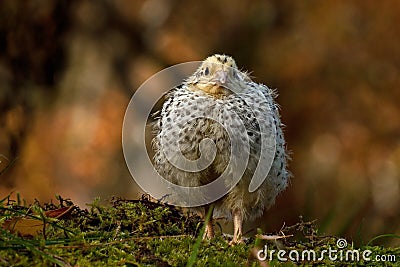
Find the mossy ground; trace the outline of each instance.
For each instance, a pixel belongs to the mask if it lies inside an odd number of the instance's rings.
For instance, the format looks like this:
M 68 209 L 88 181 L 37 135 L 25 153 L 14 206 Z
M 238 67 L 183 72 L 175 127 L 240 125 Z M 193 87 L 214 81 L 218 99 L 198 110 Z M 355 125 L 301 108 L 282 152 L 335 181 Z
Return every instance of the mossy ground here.
M 195 243 L 203 224 L 199 217 L 172 206 L 154 202 L 145 197 L 140 200 L 126 200 L 114 198 L 108 203 L 103 204 L 96 200 L 85 210 L 75 207 L 59 218 L 46 217 L 47 211 L 73 205 L 71 201 L 57 197 L 58 204 L 43 204 L 23 205 L 18 201 L 12 201 L 7 197 L 1 201 L 0 214 L 1 233 L 0 242 L 0 266 L 186 266 L 190 257 L 196 249 Z M 278 261 L 276 252 L 272 261 L 259 261 L 256 257 L 257 252 L 267 244 L 268 251 L 283 249 L 299 251 L 300 256 L 302 251 L 313 249 L 318 253 L 330 247 L 336 248 L 337 237 L 319 236 L 313 222 L 300 222 L 295 225 L 283 228 L 279 234 L 288 238 L 273 240 L 266 240 L 254 237 L 249 238 L 244 244 L 229 246 L 226 237 L 220 236 L 214 239 L 201 241 L 195 260 L 191 262 L 196 266 L 290 266 L 298 265 L 311 266 L 321 265 L 358 266 L 377 266 L 377 261 L 330 261 L 326 256 L 323 260 L 309 261 Z M 43 229 L 38 233 L 30 236 L 18 233 L 18 229 L 11 229 L 9 221 L 16 218 L 30 220 L 36 220 Z M 356 249 L 372 251 L 370 258 L 374 259 L 375 255 L 393 255 L 397 261 L 379 262 L 385 266 L 396 266 L 400 261 L 400 248 L 386 248 L 379 246 L 366 246 Z

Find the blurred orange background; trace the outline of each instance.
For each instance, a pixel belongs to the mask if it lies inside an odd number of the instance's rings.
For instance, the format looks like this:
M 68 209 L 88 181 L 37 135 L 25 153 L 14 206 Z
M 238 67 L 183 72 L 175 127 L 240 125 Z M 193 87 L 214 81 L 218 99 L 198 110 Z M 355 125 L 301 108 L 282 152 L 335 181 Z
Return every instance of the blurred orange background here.
M 0 198 L 6 197 L 11 192 L 19 192 L 27 200 L 50 201 L 57 193 L 82 206 L 99 196 L 105 200 L 113 195 L 136 199 L 141 194 L 128 171 L 122 154 L 121 135 L 124 112 L 133 93 L 147 78 L 166 67 L 183 62 L 203 59 L 213 53 L 225 53 L 233 56 L 241 68 L 251 71 L 255 80 L 278 90 L 283 122 L 287 125 L 285 131 L 292 160 L 289 165 L 293 176 L 289 189 L 277 199 L 277 204 L 254 224 L 270 231 L 279 230 L 283 223 L 292 224 L 301 216 L 306 220 L 316 219 L 322 233 L 343 235 L 362 243 L 377 235 L 400 232 L 400 77 L 400 2 L 396 1 L 305 1 L 276 0 L 272 1 L 193 1 L 156 0 L 138 1 L 123 0 L 111 1 L 25 1 L 3 0 L 0 4 L 0 159 Z M 389 244 L 400 244 L 398 240 L 384 240 Z

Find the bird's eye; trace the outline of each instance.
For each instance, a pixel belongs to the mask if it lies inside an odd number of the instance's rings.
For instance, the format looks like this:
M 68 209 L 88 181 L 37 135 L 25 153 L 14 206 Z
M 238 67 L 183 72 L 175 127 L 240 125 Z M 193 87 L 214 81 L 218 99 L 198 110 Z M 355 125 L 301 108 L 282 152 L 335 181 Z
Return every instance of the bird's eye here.
M 204 72 L 205 75 L 208 75 L 209 73 L 209 68 L 207 66 Z

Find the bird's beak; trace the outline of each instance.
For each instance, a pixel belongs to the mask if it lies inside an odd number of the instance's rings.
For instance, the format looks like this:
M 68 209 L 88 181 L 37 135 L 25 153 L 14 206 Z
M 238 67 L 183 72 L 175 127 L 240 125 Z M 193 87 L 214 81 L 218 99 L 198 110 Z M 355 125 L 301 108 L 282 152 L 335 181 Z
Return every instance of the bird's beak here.
M 213 82 L 215 82 L 219 85 L 225 85 L 227 81 L 228 77 L 228 71 L 222 70 L 218 70 L 215 74 L 215 79 L 214 77 Z

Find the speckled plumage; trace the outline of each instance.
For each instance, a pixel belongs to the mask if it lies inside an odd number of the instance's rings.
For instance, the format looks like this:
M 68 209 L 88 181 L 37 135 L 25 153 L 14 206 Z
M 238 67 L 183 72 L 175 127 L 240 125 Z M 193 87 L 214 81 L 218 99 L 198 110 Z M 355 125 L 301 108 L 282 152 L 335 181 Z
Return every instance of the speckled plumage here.
M 234 60 L 230 56 L 220 55 L 215 55 L 206 59 L 195 73 L 180 86 L 172 90 L 168 94 L 155 127 L 156 135 L 153 141 L 155 151 L 154 162 L 156 170 L 166 179 L 176 184 L 186 186 L 198 186 L 206 184 L 219 177 L 227 167 L 231 152 L 229 135 L 219 123 L 206 117 L 218 118 L 234 129 L 235 136 L 239 139 L 250 144 L 250 155 L 247 167 L 240 181 L 227 195 L 215 202 L 215 212 L 229 218 L 233 216 L 235 230 L 233 243 L 240 241 L 242 220 L 251 220 L 262 215 L 263 211 L 274 204 L 276 196 L 287 187 L 289 174 L 287 170 L 287 156 L 278 107 L 274 102 L 275 92 L 266 86 L 252 81 L 245 72 L 239 71 Z M 257 190 L 251 193 L 247 190 L 260 156 L 260 128 L 255 117 L 261 118 L 258 123 L 263 123 L 268 127 L 274 124 L 276 128 L 276 149 L 273 162 L 265 180 Z M 215 143 L 217 150 L 216 157 L 210 166 L 200 172 L 190 172 L 182 170 L 172 165 L 165 156 L 165 150 L 173 154 L 179 149 L 188 160 L 197 160 L 200 156 L 199 142 L 207 137 Z M 235 131 L 238 117 L 245 127 L 247 131 Z M 212 222 L 207 229 L 207 235 L 212 237 Z M 234 92 L 224 87 L 235 88 Z M 160 144 L 163 138 L 163 146 Z

